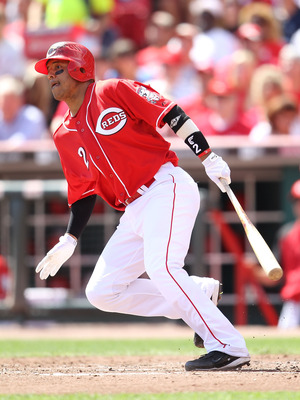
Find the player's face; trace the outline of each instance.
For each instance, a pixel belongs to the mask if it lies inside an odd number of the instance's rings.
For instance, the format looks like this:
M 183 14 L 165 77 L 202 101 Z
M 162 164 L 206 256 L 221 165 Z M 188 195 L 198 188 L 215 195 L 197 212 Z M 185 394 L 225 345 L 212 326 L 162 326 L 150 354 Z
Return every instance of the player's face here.
M 58 60 L 50 60 L 47 64 L 48 73 L 48 77 L 52 93 L 55 99 L 59 101 L 66 101 L 71 98 L 76 94 L 76 89 L 79 83 L 71 77 L 68 72 L 68 61 Z

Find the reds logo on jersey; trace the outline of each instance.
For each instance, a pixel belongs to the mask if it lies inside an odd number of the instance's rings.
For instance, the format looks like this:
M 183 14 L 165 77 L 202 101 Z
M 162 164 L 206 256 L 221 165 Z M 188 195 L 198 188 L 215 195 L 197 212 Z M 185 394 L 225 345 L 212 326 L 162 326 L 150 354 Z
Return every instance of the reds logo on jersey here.
M 126 113 L 121 109 L 116 107 L 112 107 L 103 111 L 98 118 L 96 128 L 96 132 L 103 135 L 111 135 L 116 133 L 122 129 L 127 122 L 127 118 Z

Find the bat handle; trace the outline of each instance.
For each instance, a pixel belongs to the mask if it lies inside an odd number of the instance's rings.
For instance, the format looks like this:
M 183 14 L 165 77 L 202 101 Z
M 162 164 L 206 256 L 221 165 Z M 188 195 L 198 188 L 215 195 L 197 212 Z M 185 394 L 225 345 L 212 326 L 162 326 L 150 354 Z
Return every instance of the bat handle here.
M 229 193 L 227 192 L 231 189 L 230 188 L 229 184 L 228 184 L 226 179 L 221 177 L 222 178 L 219 178 L 220 181 L 224 187 L 227 193 Z
M 220 182 L 222 183 L 229 198 L 232 203 L 233 206 L 237 212 L 238 212 L 242 210 L 243 212 L 242 208 L 237 199 L 231 188 L 227 182 L 226 179 L 222 178 L 219 178 Z

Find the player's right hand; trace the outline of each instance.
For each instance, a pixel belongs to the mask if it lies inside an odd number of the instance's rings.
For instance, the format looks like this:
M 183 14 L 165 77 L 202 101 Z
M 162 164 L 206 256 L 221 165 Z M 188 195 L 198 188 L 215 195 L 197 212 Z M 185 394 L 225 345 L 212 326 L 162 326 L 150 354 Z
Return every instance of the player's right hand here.
M 60 237 L 58 242 L 47 254 L 38 265 L 36 268 L 36 273 L 40 273 L 40 278 L 43 280 L 50 276 L 48 275 L 53 276 L 57 273 L 60 268 L 73 254 L 77 244 L 77 240 L 70 235 L 66 233 L 65 235 Z

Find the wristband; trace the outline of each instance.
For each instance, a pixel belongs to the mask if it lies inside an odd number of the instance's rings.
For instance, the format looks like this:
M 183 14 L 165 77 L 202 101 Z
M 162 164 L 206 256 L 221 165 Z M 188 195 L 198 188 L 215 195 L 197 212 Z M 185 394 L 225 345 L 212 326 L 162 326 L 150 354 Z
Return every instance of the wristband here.
M 200 158 L 205 155 L 209 154 L 213 151 L 209 148 L 208 149 L 199 154 L 198 157 Z
M 188 136 L 185 140 L 185 142 L 196 155 L 200 157 L 204 155 L 209 153 L 211 151 L 209 145 L 201 131 L 197 131 Z
M 68 233 L 67 232 L 61 237 L 60 237 L 59 241 L 63 243 L 69 243 L 75 247 L 77 244 L 77 239 L 76 239 Z

